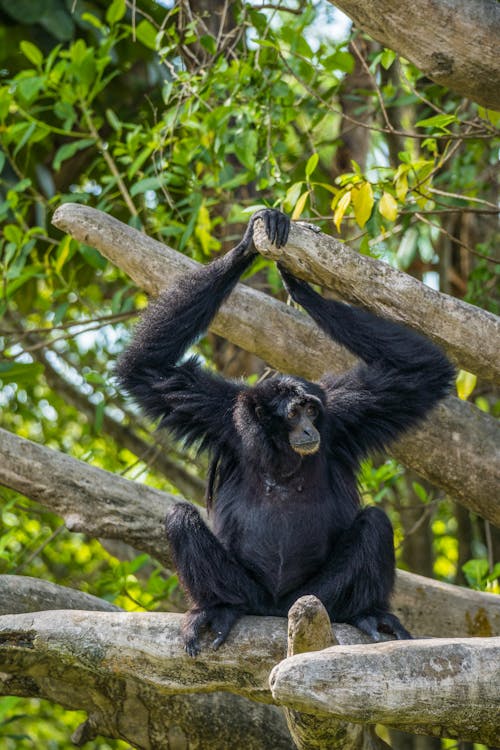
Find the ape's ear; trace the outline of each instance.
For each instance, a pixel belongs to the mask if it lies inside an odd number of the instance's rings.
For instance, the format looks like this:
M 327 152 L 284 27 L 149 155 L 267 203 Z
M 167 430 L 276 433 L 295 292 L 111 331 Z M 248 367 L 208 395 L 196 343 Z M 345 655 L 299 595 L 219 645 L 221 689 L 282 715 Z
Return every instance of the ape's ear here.
M 255 415 L 257 419 L 261 423 L 265 421 L 266 417 L 266 410 L 261 406 L 257 405 L 256 407 L 255 405 Z

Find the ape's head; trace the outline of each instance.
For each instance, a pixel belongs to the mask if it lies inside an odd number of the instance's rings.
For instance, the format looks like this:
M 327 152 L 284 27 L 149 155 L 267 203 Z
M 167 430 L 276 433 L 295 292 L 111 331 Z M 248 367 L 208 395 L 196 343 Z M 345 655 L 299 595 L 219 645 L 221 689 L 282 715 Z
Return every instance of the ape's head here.
M 235 422 L 244 444 L 252 451 L 265 452 L 270 450 L 285 453 L 292 451 L 303 456 L 313 455 L 320 450 L 325 397 L 320 386 L 298 378 L 278 375 L 262 382 L 240 395 L 235 410 Z

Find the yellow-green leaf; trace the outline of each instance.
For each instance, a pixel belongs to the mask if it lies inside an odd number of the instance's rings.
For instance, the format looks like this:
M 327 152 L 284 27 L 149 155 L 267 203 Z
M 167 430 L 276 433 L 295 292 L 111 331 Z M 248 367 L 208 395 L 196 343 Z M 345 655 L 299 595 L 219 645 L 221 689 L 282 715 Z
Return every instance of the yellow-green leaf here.
M 409 186 L 408 185 L 408 179 L 406 173 L 402 173 L 397 179 L 395 183 L 395 187 L 396 193 L 398 199 L 402 204 L 405 201 Z
M 352 192 L 352 201 L 356 220 L 360 228 L 363 229 L 371 214 L 374 202 L 373 192 L 371 184 L 368 182 L 363 182 L 359 188 L 357 186 Z
M 55 261 L 54 267 L 56 272 L 60 273 L 61 270 L 69 255 L 71 247 L 71 237 L 67 234 L 60 243 L 56 263 Z
M 351 201 L 352 194 L 350 189 L 342 197 L 338 202 L 334 213 L 333 220 L 338 232 L 340 232 L 340 226 L 345 213 Z
M 306 165 L 305 172 L 306 178 L 309 179 L 311 175 L 314 171 L 318 163 L 319 159 L 318 153 L 313 153 L 309 159 Z
M 125 0 L 114 0 L 108 8 L 106 14 L 106 18 L 107 22 L 111 25 L 122 19 L 126 12 L 126 4 Z
M 305 191 L 299 198 L 292 213 L 291 220 L 294 221 L 299 219 L 305 207 L 306 202 L 309 195 L 310 191 Z
M 379 205 L 379 211 L 383 217 L 390 221 L 395 221 L 397 217 L 398 211 L 397 207 L 397 203 L 394 197 L 388 192 L 384 192 L 380 200 Z
M 43 62 L 43 55 L 39 48 L 32 43 L 28 41 L 23 40 L 20 44 L 20 48 L 25 57 L 37 67 L 40 67 Z
M 466 401 L 475 388 L 477 381 L 477 376 L 474 374 L 464 370 L 460 370 L 456 380 L 456 388 L 458 397 L 462 400 Z

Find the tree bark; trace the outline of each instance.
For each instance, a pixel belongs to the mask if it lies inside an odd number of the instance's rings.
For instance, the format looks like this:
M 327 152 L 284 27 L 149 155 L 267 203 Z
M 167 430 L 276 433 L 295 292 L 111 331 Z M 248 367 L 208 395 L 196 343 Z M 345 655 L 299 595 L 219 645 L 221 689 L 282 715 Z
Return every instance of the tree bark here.
M 473 639 L 434 639 L 405 642 L 397 641 L 381 644 L 335 647 L 321 651 L 289 657 L 274 668 L 270 678 L 272 694 L 277 702 L 300 711 L 325 715 L 370 724 L 379 723 L 413 733 L 465 739 L 496 745 L 500 740 L 500 727 L 498 720 L 500 709 L 500 671 L 498 661 L 499 638 Z
M 391 448 L 392 455 L 484 517 L 500 526 L 500 505 L 495 498 L 500 481 L 500 429 L 496 420 L 467 403 L 451 396 L 437 408 L 421 428 L 410 433 Z M 211 330 L 256 354 L 278 369 L 312 379 L 319 378 L 326 370 L 341 371 L 353 365 L 353 357 L 329 340 L 306 316 L 268 296 L 240 284 L 214 320 Z M 79 240 L 96 247 L 150 293 L 157 295 L 161 289 L 174 285 L 178 277 L 195 267 L 195 263 L 173 250 L 97 210 L 76 204 L 67 204 L 58 208 L 53 217 L 53 223 Z M 438 301 L 443 295 L 428 297 L 430 290 L 404 274 L 376 261 L 349 251 L 349 257 L 342 266 L 345 270 L 351 266 L 351 280 L 366 274 L 365 262 L 369 263 L 374 283 L 380 284 L 385 274 L 386 284 L 399 287 L 400 319 L 405 320 L 408 308 L 413 306 L 420 313 L 422 325 L 415 319 L 415 326 L 427 334 L 427 325 L 439 337 L 439 332 L 432 319 L 441 309 L 448 312 L 448 328 L 475 326 L 475 343 L 467 336 L 466 352 L 473 346 L 479 360 L 485 359 L 480 349 L 490 353 L 487 360 L 496 372 L 500 372 L 500 365 L 495 365 L 500 347 L 491 341 L 499 335 L 496 317 L 455 299 L 456 307 Z M 328 253 L 339 254 L 345 247 L 333 239 L 293 224 L 287 249 L 287 262 L 293 257 L 290 248 L 305 247 L 311 257 L 318 242 L 323 249 L 321 255 L 322 263 Z M 369 284 L 365 287 L 367 307 L 376 308 L 376 295 L 370 297 Z M 412 292 L 408 298 L 402 293 L 408 283 Z M 432 314 L 428 314 L 427 304 L 431 304 Z M 262 240 L 258 240 L 260 249 L 264 248 Z M 476 312 L 480 325 L 476 326 Z M 422 295 L 417 294 L 416 283 Z
M 345 625 L 333 625 L 334 635 L 340 646 L 285 658 L 286 628 L 285 619 L 245 617 L 237 623 L 226 643 L 217 653 L 210 648 L 210 636 L 204 639 L 202 653 L 194 660 L 183 649 L 180 615 L 67 611 L 53 611 L 0 617 L 0 694 L 40 697 L 89 711 L 89 721 L 83 736 L 99 731 L 131 741 L 135 747 L 159 750 L 168 747 L 166 734 L 172 727 L 163 701 L 167 697 L 190 693 L 208 693 L 222 690 L 263 702 L 278 702 L 296 711 L 343 720 L 373 724 L 382 723 L 416 733 L 461 737 L 492 744 L 500 740 L 497 717 L 500 706 L 500 676 L 497 657 L 500 639 L 447 639 L 349 645 L 361 639 L 357 630 Z M 214 716 L 205 730 L 217 736 Z M 181 724 L 183 734 L 189 736 L 190 727 L 188 722 Z
M 500 57 L 498 53 L 498 40 L 500 36 L 500 4 L 495 0 L 423 0 L 417 3 L 407 0 L 395 3 L 390 0 L 331 0 L 335 6 L 342 10 L 369 36 L 413 62 L 421 71 L 439 84 L 446 86 L 486 107 L 496 110 L 500 109 Z

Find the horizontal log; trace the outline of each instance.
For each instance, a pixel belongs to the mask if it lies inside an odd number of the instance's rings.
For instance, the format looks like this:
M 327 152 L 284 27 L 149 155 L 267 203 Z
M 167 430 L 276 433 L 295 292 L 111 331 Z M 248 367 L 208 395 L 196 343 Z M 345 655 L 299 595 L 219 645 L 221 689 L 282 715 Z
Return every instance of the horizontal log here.
M 500 505 L 496 499 L 500 478 L 500 428 L 496 420 L 467 403 L 451 396 L 437 408 L 421 428 L 410 433 L 391 448 L 391 454 L 479 514 L 500 526 Z M 215 319 L 211 330 L 264 359 L 276 369 L 312 379 L 319 378 L 326 370 L 343 371 L 354 364 L 352 356 L 329 340 L 304 314 L 240 283 Z M 150 238 L 100 211 L 78 204 L 63 204 L 54 213 L 53 223 L 80 241 L 92 245 L 123 270 L 139 285 L 154 295 L 174 284 L 179 277 L 195 267 L 195 263 L 165 245 Z M 316 241 L 319 235 L 294 224 L 291 237 L 305 232 Z
M 276 666 L 271 675 L 270 684 L 274 699 L 283 706 L 307 713 L 317 713 L 355 722 L 382 724 L 405 731 L 479 742 L 496 746 L 500 743 L 500 671 L 499 658 L 500 638 L 479 638 L 475 639 L 437 639 L 350 646 L 336 646 L 323 651 L 292 656 Z
M 0 428 L 0 484 L 17 491 L 40 503 L 62 517 L 69 531 L 82 532 L 98 538 L 117 538 L 153 555 L 163 562 L 169 563 L 164 528 L 164 522 L 168 509 L 181 498 L 132 481 L 90 465 L 59 452 L 22 438 Z
M 97 611 L 121 611 L 121 608 L 96 596 L 29 576 L 13 575 L 0 575 L 0 615 L 13 614 L 48 610 L 65 609 Z
M 284 656 L 286 647 L 286 622 L 282 620 L 278 638 L 275 623 L 263 623 L 255 640 L 255 626 L 248 622 L 240 632 L 240 643 L 227 651 L 227 658 L 219 668 L 220 655 L 210 650 L 194 662 L 182 648 L 180 629 L 181 616 L 149 613 L 107 613 L 68 611 L 52 611 L 0 617 L 0 695 L 14 695 L 47 699 L 69 709 L 86 711 L 89 719 L 75 732 L 74 739 L 79 745 L 100 735 L 119 738 L 142 750 L 164 750 L 188 747 L 216 747 L 220 750 L 233 750 L 236 746 L 252 750 L 292 750 L 293 746 L 281 711 L 273 706 L 251 703 L 240 695 L 214 692 L 217 686 L 233 685 L 236 693 L 270 697 L 267 681 L 272 662 Z M 191 689 L 205 694 L 186 694 Z

